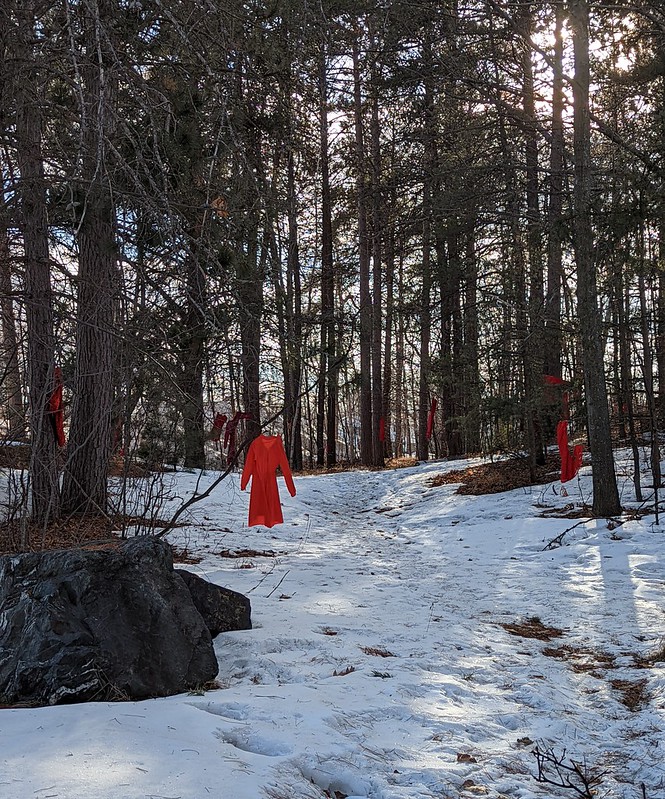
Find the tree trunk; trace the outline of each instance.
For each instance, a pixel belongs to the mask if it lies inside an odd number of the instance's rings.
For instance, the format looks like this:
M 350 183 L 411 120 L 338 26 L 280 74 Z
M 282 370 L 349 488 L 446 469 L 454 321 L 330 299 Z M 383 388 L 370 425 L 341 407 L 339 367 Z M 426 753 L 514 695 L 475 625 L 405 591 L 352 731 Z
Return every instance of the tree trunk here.
M 562 215 L 564 179 L 564 138 L 563 115 L 564 106 L 563 81 L 563 31 L 564 13 L 563 2 L 556 2 L 555 47 L 553 63 L 552 116 L 550 162 L 547 261 L 547 289 L 545 304 L 544 355 L 543 369 L 545 374 L 562 378 L 562 346 L 561 323 L 562 301 L 563 263 L 562 257 L 563 225 Z
M 206 278 L 203 265 L 199 260 L 202 226 L 197 224 L 189 233 L 188 253 L 186 267 L 186 295 L 183 319 L 183 332 L 180 350 L 182 362 L 180 381 L 181 395 L 181 407 L 183 426 L 183 467 L 193 469 L 205 469 L 205 442 L 203 392 L 205 347 L 207 336 L 205 316 L 206 300 Z
M 423 221 L 422 244 L 421 287 L 419 304 L 420 340 L 420 358 L 418 402 L 417 457 L 421 462 L 429 459 L 429 441 L 427 436 L 428 420 L 430 408 L 430 396 L 429 379 L 430 375 L 431 297 L 431 267 L 430 263 L 431 249 L 431 235 L 429 198 L 429 188 L 426 184 L 423 195 Z
M 643 230 L 639 230 L 637 234 L 639 238 L 638 250 L 640 257 L 640 271 L 638 275 L 640 311 L 640 323 L 642 338 L 642 366 L 647 408 L 649 414 L 651 467 L 653 479 L 654 495 L 654 504 L 657 524 L 659 523 L 658 496 L 661 483 L 660 453 L 654 385 L 653 364 L 653 353 L 651 345 L 649 319 L 647 307 L 645 278 L 643 272 L 645 264 L 644 251 Z
M 390 221 L 388 228 L 386 247 L 386 309 L 384 339 L 384 366 L 382 386 L 383 391 L 382 402 L 382 415 L 384 422 L 384 431 L 385 437 L 383 449 L 384 455 L 389 458 L 393 456 L 393 448 L 391 434 L 392 413 L 391 398 L 393 378 L 392 364 L 394 309 L 395 302 L 394 293 L 395 257 L 395 237 L 394 224 Z M 394 196 L 391 200 L 391 208 L 397 207 Z
M 382 356 L 382 244 L 383 214 L 381 190 L 381 154 L 378 87 L 378 71 L 376 62 L 372 65 L 371 80 L 371 182 L 372 204 L 372 338 L 371 351 L 372 373 L 372 436 L 373 466 L 384 467 L 384 446 L 381 437 L 381 426 L 386 424 L 383 418 Z M 378 39 L 372 31 L 372 50 L 378 51 Z
M 78 230 L 79 259 L 76 340 L 76 366 L 70 435 L 63 485 L 63 508 L 72 513 L 107 514 L 108 463 L 111 451 L 111 427 L 113 403 L 113 378 L 114 332 L 117 267 L 114 208 L 108 185 L 107 160 L 109 153 L 108 143 L 114 127 L 115 94 L 114 56 L 103 21 L 112 21 L 112 10 L 107 0 L 85 11 L 85 57 L 81 114 L 83 153 L 80 218 Z
M 633 478 L 636 500 L 642 502 L 640 471 L 640 456 L 635 427 L 633 393 L 633 382 L 631 360 L 631 337 L 629 326 L 630 292 L 627 284 L 624 280 L 622 271 L 619 267 L 615 272 L 615 279 L 616 285 L 614 290 L 618 331 L 618 352 L 619 367 L 617 377 L 620 389 L 617 393 L 617 400 L 621 413 L 621 417 L 627 422 L 630 442 L 633 455 Z
M 322 43 L 319 64 L 319 118 L 320 140 L 321 190 L 321 222 L 322 226 L 321 243 L 321 319 L 320 342 L 320 365 L 317 410 L 317 465 L 322 466 L 326 463 L 330 466 L 335 464 L 337 459 L 336 446 L 336 373 L 334 381 L 330 379 L 335 359 L 334 302 L 334 279 L 331 196 L 329 172 L 327 76 L 325 47 Z M 326 431 L 326 416 L 328 423 Z
M 397 316 L 395 367 L 395 438 L 394 455 L 398 458 L 410 453 L 410 448 L 405 451 L 404 444 L 405 417 L 404 406 L 405 362 L 405 316 L 404 311 L 400 306 Z M 404 267 L 402 254 L 400 253 L 398 264 L 398 282 L 397 293 L 400 298 L 404 296 Z
M 538 138 L 536 124 L 532 54 L 529 45 L 533 31 L 533 14 L 531 4 L 526 2 L 522 10 L 522 22 L 524 37 L 523 62 L 523 107 L 526 120 L 525 134 L 526 199 L 527 203 L 527 242 L 529 283 L 528 306 L 528 335 L 525 344 L 527 355 L 525 362 L 525 385 L 528 389 L 526 396 L 536 464 L 542 465 L 545 461 L 545 445 L 543 425 L 543 344 L 544 339 L 543 308 L 544 301 L 543 288 L 542 229 L 540 214 L 539 192 Z
M 25 414 L 23 404 L 23 392 L 18 353 L 18 341 L 14 311 L 12 279 L 12 269 L 7 228 L 4 211 L 0 209 L 0 306 L 2 341 L 0 352 L 0 373 L 5 413 L 8 424 L 7 434 L 10 441 L 25 441 L 27 435 Z
M 571 0 L 570 5 L 574 53 L 574 77 L 573 86 L 574 108 L 574 153 L 575 163 L 573 196 L 574 208 L 573 238 L 577 273 L 577 294 L 579 325 L 587 406 L 588 435 L 592 458 L 593 500 L 593 515 L 598 516 L 613 516 L 621 512 L 613 457 L 603 358 L 600 315 L 597 303 L 596 269 L 593 257 L 593 233 L 591 223 L 591 177 L 589 95 L 590 74 L 589 61 L 589 9 L 587 0 Z
M 370 289 L 370 246 L 367 222 L 367 199 L 365 154 L 362 109 L 362 100 L 360 66 L 360 33 L 356 32 L 353 41 L 354 116 L 358 202 L 359 274 L 360 330 L 360 457 L 362 465 L 371 466 L 373 461 L 371 355 L 372 337 L 372 297 Z
M 301 395 L 302 373 L 302 296 L 298 242 L 298 221 L 293 150 L 292 145 L 289 150 L 288 173 L 288 236 L 286 304 L 287 312 L 287 349 L 288 367 L 287 378 L 290 383 L 290 405 L 285 412 L 285 418 L 288 430 L 288 457 L 292 469 L 301 470 L 303 466 Z
M 17 8 L 18 29 L 15 44 L 18 61 L 26 65 L 25 73 L 18 73 L 16 89 L 17 114 L 16 121 L 16 136 L 17 158 L 21 177 L 19 189 L 20 201 L 20 225 L 23 236 L 25 259 L 25 276 L 31 454 L 30 462 L 32 518 L 41 527 L 60 516 L 60 499 L 58 475 L 56 438 L 47 411 L 49 398 L 54 388 L 54 344 L 46 198 L 42 149 L 41 97 L 37 84 L 37 67 L 32 49 L 35 20 L 33 2 L 26 2 Z
M 479 453 L 481 449 L 480 434 L 480 416 L 481 390 L 479 369 L 478 324 L 477 298 L 478 270 L 475 243 L 475 223 L 471 221 L 466 240 L 464 316 L 464 356 L 463 360 L 464 376 L 465 422 L 465 453 Z

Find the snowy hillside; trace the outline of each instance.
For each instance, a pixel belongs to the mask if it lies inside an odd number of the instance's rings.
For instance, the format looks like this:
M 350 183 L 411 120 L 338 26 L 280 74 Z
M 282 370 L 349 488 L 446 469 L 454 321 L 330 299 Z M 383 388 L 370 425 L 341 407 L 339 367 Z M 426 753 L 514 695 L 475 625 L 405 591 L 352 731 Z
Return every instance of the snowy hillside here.
M 385 472 L 355 472 L 295 478 L 297 495 L 291 499 L 279 479 L 285 523 L 272 529 L 247 527 L 248 493 L 240 493 L 237 475 L 224 482 L 207 500 L 192 506 L 188 526 L 178 529 L 169 540 L 202 559 L 186 567 L 251 598 L 254 630 L 218 635 L 219 689 L 139 703 L 95 704 L 0 711 L 0 797 L 11 799 L 206 799 L 343 799 L 423 799 L 465 796 L 532 798 L 586 795 L 598 775 L 597 796 L 626 799 L 665 798 L 665 536 L 649 516 L 619 525 L 568 517 L 591 490 L 587 466 L 562 498 L 558 483 L 479 497 L 455 494 L 455 484 L 431 487 L 430 478 L 454 467 L 441 462 Z M 177 491 L 184 499 L 194 490 L 196 475 L 179 473 Z M 620 476 L 623 502 L 631 506 L 630 477 Z M 541 779 L 572 782 L 574 789 L 537 781 L 540 760 Z M 568 528 L 561 547 L 544 547 Z

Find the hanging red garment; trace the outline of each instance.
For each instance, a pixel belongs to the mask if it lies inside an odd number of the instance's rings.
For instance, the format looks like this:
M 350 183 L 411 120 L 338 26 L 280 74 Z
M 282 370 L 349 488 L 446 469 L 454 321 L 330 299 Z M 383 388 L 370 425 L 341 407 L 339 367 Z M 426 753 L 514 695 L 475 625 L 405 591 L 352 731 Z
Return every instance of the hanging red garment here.
M 241 490 L 245 490 L 251 476 L 252 481 L 249 508 L 248 526 L 262 525 L 270 527 L 283 522 L 283 518 L 277 482 L 276 468 L 280 468 L 290 494 L 295 497 L 296 491 L 281 437 L 260 435 L 251 444 L 248 451 L 240 483 Z
M 563 420 L 558 423 L 557 430 L 557 439 L 561 460 L 561 483 L 567 482 L 576 476 L 582 463 L 582 455 L 583 449 L 581 445 L 576 445 L 571 453 L 568 444 L 568 425 L 567 421 Z
M 427 440 L 429 441 L 432 435 L 435 415 L 438 403 L 436 398 L 432 399 L 428 415 L 426 435 Z
M 382 442 L 386 441 L 385 440 L 385 421 L 383 416 L 381 416 L 379 422 L 379 440 Z
M 64 413 L 62 400 L 63 396 L 63 389 L 62 372 L 60 367 L 54 367 L 54 389 L 49 398 L 48 403 L 48 411 L 53 428 L 54 436 L 59 447 L 64 447 L 66 442 L 64 431 Z
M 557 392 L 550 387 L 556 387 L 560 388 L 565 385 L 569 385 L 560 377 L 545 374 L 543 377 L 545 386 L 544 397 L 546 403 L 555 405 Z M 562 409 L 562 419 L 570 419 L 569 402 L 569 392 L 565 390 L 561 393 Z
M 227 416 L 218 412 L 215 417 L 210 435 L 210 440 L 217 442 L 220 440 L 222 430 L 227 420 Z

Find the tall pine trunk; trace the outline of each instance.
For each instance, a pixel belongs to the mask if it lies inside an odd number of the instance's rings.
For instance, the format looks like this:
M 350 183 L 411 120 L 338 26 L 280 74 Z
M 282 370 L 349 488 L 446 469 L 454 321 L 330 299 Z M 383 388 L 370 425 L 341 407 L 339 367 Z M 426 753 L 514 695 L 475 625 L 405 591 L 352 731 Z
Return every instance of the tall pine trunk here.
M 32 48 L 35 27 L 34 4 L 27 1 L 16 10 L 18 23 L 15 44 L 18 61 L 26 65 L 25 72 L 19 72 L 16 85 L 17 116 L 16 121 L 16 136 L 17 158 L 20 174 L 20 226 L 23 237 L 25 261 L 26 315 L 28 346 L 28 367 L 31 457 L 30 461 L 32 520 L 43 526 L 60 515 L 60 500 L 57 459 L 57 447 L 52 424 L 47 412 L 49 397 L 54 388 L 54 348 L 52 292 L 50 273 L 47 210 L 42 145 L 41 100 L 37 69 Z
M 8 424 L 7 433 L 10 441 L 24 441 L 26 437 L 26 421 L 23 403 L 23 392 L 18 353 L 18 340 L 13 299 L 12 268 L 6 219 L 4 213 L 4 209 L 0 208 L 0 309 L 2 344 L 0 348 L 0 370 L 2 390 L 2 399 Z
M 589 63 L 589 9 L 587 0 L 571 0 L 570 6 L 573 35 L 574 59 L 573 95 L 574 99 L 574 156 L 575 162 L 573 195 L 574 207 L 573 239 L 577 272 L 577 301 L 587 409 L 588 437 L 592 456 L 593 512 L 594 516 L 611 516 L 620 513 L 621 508 L 617 486 L 612 448 L 610 422 L 605 378 L 600 315 L 597 303 L 597 278 L 593 252 L 593 232 L 591 222 L 591 171 L 589 103 L 590 68 Z
M 360 32 L 356 31 L 353 41 L 353 50 L 352 54 L 354 93 L 354 113 L 358 206 L 360 337 L 360 458 L 363 465 L 373 465 L 373 460 L 371 354 L 372 342 L 372 296 L 370 288 L 370 242 L 368 232 L 367 188 L 363 123 L 362 92 L 360 66 Z
M 112 3 L 104 0 L 86 7 L 84 14 L 85 61 L 82 68 L 83 80 L 81 118 L 83 150 L 78 231 L 79 266 L 77 286 L 76 366 L 70 435 L 63 485 L 63 508 L 72 513 L 107 514 L 108 463 L 111 451 L 111 428 L 113 401 L 114 304 L 116 295 L 117 257 L 113 204 L 110 191 L 109 142 L 114 127 L 115 93 L 114 56 L 104 24 L 112 20 Z
M 545 374 L 562 378 L 562 334 L 561 329 L 563 266 L 563 221 L 562 217 L 564 178 L 564 138 L 563 115 L 564 105 L 563 82 L 563 29 L 564 13 L 563 2 L 556 2 L 555 7 L 556 18 L 555 25 L 555 43 L 553 63 L 552 120 L 549 172 L 549 204 L 547 224 L 547 283 L 545 304 L 544 355 L 543 369 Z

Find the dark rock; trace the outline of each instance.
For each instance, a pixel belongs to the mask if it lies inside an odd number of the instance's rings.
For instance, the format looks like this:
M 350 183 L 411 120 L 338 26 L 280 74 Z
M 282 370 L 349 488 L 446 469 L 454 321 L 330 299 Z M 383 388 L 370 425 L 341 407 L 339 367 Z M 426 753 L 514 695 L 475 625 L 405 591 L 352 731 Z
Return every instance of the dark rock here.
M 175 568 L 175 572 L 182 578 L 190 592 L 193 603 L 203 618 L 213 638 L 221 632 L 251 629 L 251 606 L 248 598 L 239 593 L 214 584 L 189 571 Z
M 218 666 L 209 632 L 181 578 L 174 572 L 170 546 L 156 538 L 138 537 L 111 551 L 68 550 L 0 557 L 0 701 L 5 703 L 28 702 L 53 704 L 92 700 L 137 699 L 174 694 L 202 685 L 217 676 Z

